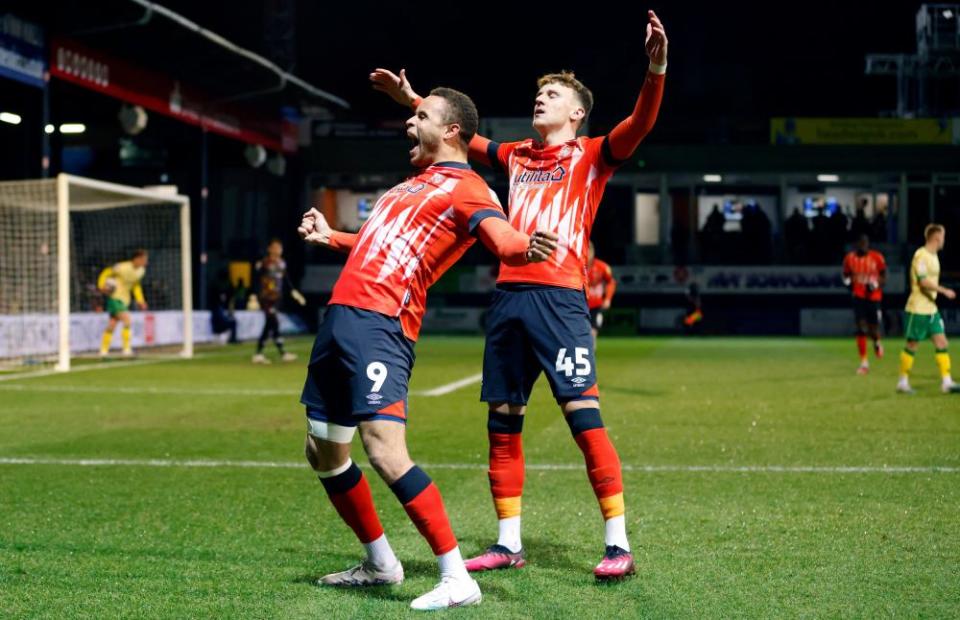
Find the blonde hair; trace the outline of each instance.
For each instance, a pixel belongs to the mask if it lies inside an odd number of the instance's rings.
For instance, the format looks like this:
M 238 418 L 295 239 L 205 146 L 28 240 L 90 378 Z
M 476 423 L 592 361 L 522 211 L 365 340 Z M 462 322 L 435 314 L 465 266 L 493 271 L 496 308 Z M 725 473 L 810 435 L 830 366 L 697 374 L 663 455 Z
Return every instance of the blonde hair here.
M 573 72 L 564 70 L 558 73 L 554 73 L 546 74 L 537 79 L 537 83 L 538 89 L 548 84 L 555 83 L 569 87 L 575 92 L 585 112 L 584 116 L 580 122 L 581 126 L 586 121 L 592 109 L 594 100 L 592 92 L 581 82 L 576 78 Z

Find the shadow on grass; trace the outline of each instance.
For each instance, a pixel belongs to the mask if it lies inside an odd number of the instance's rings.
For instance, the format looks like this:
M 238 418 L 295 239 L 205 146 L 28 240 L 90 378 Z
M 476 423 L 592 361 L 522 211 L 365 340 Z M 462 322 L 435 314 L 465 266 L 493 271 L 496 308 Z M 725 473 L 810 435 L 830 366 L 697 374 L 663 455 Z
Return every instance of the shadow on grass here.
M 318 573 L 311 573 L 297 576 L 293 579 L 292 583 L 333 591 L 367 599 L 402 602 L 407 604 L 414 598 L 424 593 L 432 586 L 427 584 L 422 591 L 413 591 L 393 585 L 370 586 L 364 587 L 338 587 L 322 586 L 317 583 L 322 574 Z M 405 579 L 412 578 L 427 578 L 439 581 L 438 567 L 435 562 L 416 560 L 403 560 Z M 480 582 L 483 595 L 501 599 L 506 599 L 514 595 L 508 589 L 484 579 L 480 576 L 474 575 Z
M 609 385 L 610 384 L 601 384 L 601 395 L 603 392 L 645 397 L 659 397 L 668 395 L 670 392 L 662 389 L 632 388 Z

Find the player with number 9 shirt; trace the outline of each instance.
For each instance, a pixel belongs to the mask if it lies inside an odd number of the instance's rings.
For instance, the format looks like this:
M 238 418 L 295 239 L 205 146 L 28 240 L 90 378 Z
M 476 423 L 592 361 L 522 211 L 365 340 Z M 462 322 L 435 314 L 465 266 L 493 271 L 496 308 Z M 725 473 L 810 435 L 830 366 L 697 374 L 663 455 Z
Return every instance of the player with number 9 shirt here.
M 403 570 L 386 539 L 366 479 L 350 458 L 351 440 L 358 426 L 371 465 L 389 486 L 437 557 L 442 579 L 435 589 L 411 602 L 414 609 L 429 610 L 480 603 L 480 588 L 467 572 L 436 485 L 408 456 L 405 439 L 408 382 L 414 361 L 414 348 L 426 304 L 426 291 L 478 238 L 502 260 L 515 266 L 546 260 L 556 246 L 554 235 L 533 232 L 529 235 L 513 230 L 493 193 L 467 163 L 467 146 L 477 127 L 477 109 L 468 97 L 451 89 L 435 89 L 406 123 L 412 164 L 420 169 L 417 174 L 387 191 L 378 201 L 369 218 L 357 234 L 335 232 L 315 208 L 305 214 L 298 233 L 307 241 L 350 253 L 332 294 L 328 309 L 316 337 L 301 400 L 306 407 L 307 423 L 306 455 L 342 519 L 352 528 L 368 554 L 359 566 L 321 578 L 322 585 L 346 587 L 393 584 L 403 581 Z

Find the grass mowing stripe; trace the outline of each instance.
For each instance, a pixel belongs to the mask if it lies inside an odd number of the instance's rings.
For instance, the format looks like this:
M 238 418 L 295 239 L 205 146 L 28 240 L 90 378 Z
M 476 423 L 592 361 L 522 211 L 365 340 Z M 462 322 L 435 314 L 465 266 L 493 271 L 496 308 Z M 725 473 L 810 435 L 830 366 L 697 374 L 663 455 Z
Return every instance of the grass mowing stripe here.
M 960 467 L 942 466 L 842 466 L 724 465 L 637 465 L 623 464 L 623 471 L 646 473 L 810 473 L 828 474 L 867 473 L 897 474 L 920 473 L 960 473 Z M 0 465 L 124 466 L 145 467 L 194 468 L 257 468 L 270 469 L 281 468 L 298 469 L 307 467 L 305 463 L 286 461 L 258 461 L 191 459 L 187 460 L 165 459 L 124 459 L 82 458 L 70 459 L 47 457 L 0 457 Z M 578 463 L 528 463 L 525 469 L 537 471 L 581 471 L 585 465 Z M 422 468 L 461 470 L 486 470 L 488 465 L 484 463 L 421 463 Z M 364 463 L 360 465 L 369 468 L 369 464 Z

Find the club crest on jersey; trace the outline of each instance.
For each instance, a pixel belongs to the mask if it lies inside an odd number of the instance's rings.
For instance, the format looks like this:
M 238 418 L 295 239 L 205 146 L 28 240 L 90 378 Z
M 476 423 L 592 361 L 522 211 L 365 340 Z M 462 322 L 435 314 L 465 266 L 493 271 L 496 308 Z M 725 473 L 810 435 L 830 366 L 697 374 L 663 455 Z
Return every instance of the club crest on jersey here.
M 536 184 L 557 182 L 562 181 L 567 172 L 563 166 L 559 166 L 552 171 L 542 170 L 525 170 L 516 174 L 513 180 L 514 184 Z

